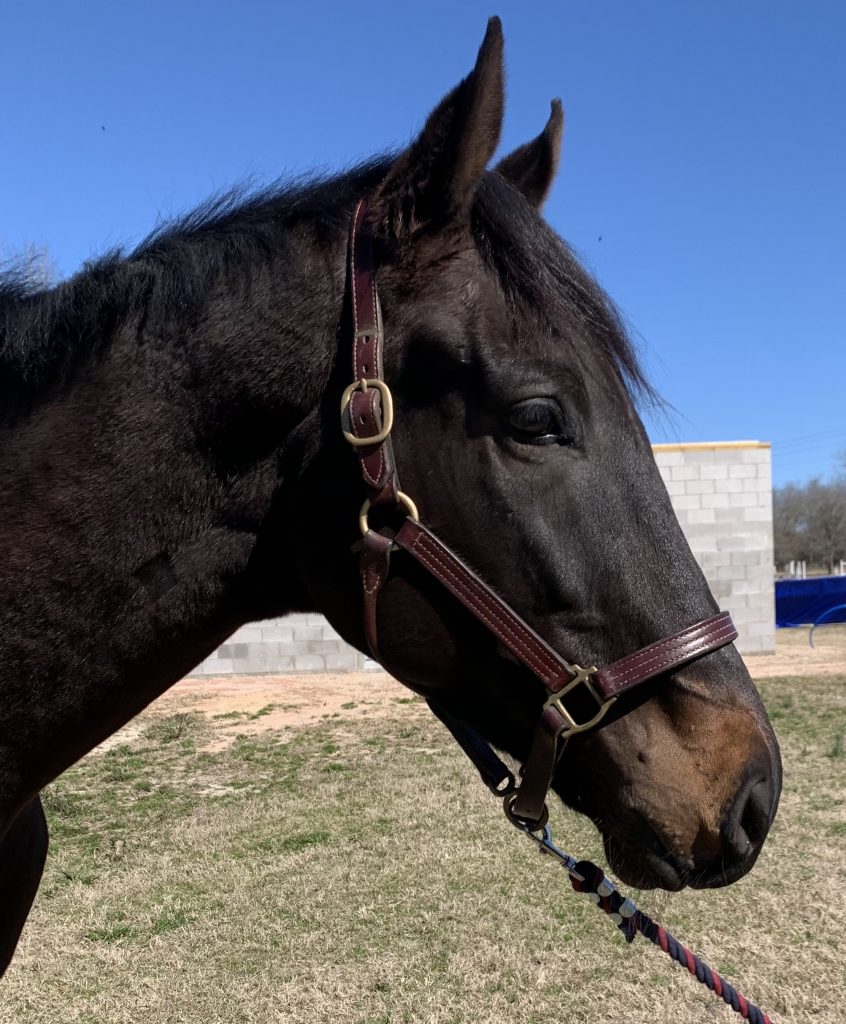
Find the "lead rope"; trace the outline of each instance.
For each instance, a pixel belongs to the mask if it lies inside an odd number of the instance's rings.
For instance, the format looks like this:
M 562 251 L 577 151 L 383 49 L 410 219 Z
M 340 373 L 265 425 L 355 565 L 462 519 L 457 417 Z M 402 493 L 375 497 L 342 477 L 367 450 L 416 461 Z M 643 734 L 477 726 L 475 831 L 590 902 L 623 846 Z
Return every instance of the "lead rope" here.
M 750 1002 L 706 963 L 670 933 L 637 907 L 631 899 L 624 897 L 598 866 L 590 861 L 577 861 L 553 842 L 550 826 L 546 824 L 541 832 L 533 832 L 527 824 L 522 824 L 509 817 L 519 830 L 537 844 L 541 853 L 556 858 L 567 872 L 573 889 L 583 894 L 608 915 L 630 944 L 639 932 L 679 964 L 742 1017 L 754 1024 L 773 1024 L 770 1017 L 756 1005 Z
M 583 894 L 608 915 L 630 944 L 639 932 L 680 965 L 743 1018 L 755 1024 L 773 1024 L 771 1018 L 756 1005 L 750 1002 L 697 955 L 636 906 L 632 900 L 622 895 L 615 885 L 596 864 L 586 860 L 578 861 L 555 844 L 547 818 L 546 803 L 541 822 L 528 822 L 515 815 L 513 808 L 518 785 L 514 775 L 480 734 L 435 701 L 428 700 L 430 708 L 451 733 L 477 769 L 483 782 L 493 795 L 503 800 L 506 816 L 511 823 L 537 845 L 541 854 L 554 857 L 567 872 L 573 889 Z

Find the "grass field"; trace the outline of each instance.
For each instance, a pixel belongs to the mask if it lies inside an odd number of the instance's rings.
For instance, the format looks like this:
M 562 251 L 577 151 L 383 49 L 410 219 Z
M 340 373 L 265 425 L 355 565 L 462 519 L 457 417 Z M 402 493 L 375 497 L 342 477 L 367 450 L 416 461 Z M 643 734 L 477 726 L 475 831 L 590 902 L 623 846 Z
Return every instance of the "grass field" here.
M 275 711 L 297 712 L 281 683 L 276 703 L 222 711 L 194 700 L 151 710 L 117 743 L 86 758 L 45 793 L 53 840 L 45 879 L 15 963 L 0 986 L 1 1024 L 270 1024 L 276 1022 L 383 1024 L 601 1022 L 727 1021 L 738 1019 L 644 941 L 628 948 L 605 917 L 569 890 L 565 875 L 511 828 L 449 737 L 419 701 L 388 685 L 320 712 L 320 679 L 298 685 L 314 687 L 316 714 L 280 727 Z M 782 744 L 786 773 L 781 810 L 769 843 L 752 875 L 727 890 L 700 893 L 645 893 L 640 902 L 783 1024 L 841 1021 L 846 988 L 846 670 L 843 674 L 766 679 L 760 684 Z M 573 853 L 602 858 L 594 831 L 560 808 L 552 816 L 558 840 Z

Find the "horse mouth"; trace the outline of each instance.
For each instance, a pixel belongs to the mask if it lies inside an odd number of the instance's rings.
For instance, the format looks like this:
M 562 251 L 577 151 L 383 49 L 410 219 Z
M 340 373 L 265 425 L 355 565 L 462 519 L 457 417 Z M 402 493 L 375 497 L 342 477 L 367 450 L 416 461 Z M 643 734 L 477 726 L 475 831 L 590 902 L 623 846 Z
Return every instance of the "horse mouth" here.
M 625 835 L 615 835 L 602 830 L 605 853 L 612 871 L 626 884 L 642 889 L 662 888 L 673 893 L 687 887 L 694 889 L 710 889 L 731 885 L 745 875 L 754 865 L 764 841 L 750 842 L 745 853 L 733 859 L 712 856 L 699 860 L 693 855 L 679 850 L 666 841 L 641 814 L 636 814 L 631 818 Z
M 638 815 L 624 836 L 611 834 L 602 829 L 603 843 L 606 857 L 612 870 L 623 883 L 642 889 L 660 888 L 675 892 L 690 884 L 690 872 L 680 858 L 671 852 L 668 846 L 642 816 Z

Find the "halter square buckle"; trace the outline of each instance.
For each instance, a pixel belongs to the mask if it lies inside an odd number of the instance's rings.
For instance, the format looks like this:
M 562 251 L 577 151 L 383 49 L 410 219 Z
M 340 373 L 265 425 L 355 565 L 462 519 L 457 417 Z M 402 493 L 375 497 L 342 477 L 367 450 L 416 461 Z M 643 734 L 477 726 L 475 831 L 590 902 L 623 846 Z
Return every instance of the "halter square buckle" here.
M 591 677 L 598 669 L 594 666 L 584 668 L 577 664 L 567 666 L 574 677 L 559 690 L 550 694 L 543 707 L 554 707 L 564 720 L 558 736 L 566 738 L 574 734 L 586 731 L 597 725 L 617 699 L 615 696 L 605 700 L 597 693 L 592 684 Z M 579 686 L 583 686 L 598 707 L 597 712 L 586 721 L 580 722 L 575 719 L 572 713 L 564 704 L 563 698 Z
M 344 390 L 341 400 L 341 417 L 343 434 L 348 443 L 356 448 L 381 444 L 389 437 L 393 424 L 393 401 L 391 392 L 387 384 L 381 379 L 362 379 L 354 382 Z M 378 391 L 380 396 L 383 427 L 377 434 L 370 436 L 357 436 L 348 429 L 351 425 L 351 416 L 350 405 L 353 393 L 357 391 L 366 392 L 370 387 Z

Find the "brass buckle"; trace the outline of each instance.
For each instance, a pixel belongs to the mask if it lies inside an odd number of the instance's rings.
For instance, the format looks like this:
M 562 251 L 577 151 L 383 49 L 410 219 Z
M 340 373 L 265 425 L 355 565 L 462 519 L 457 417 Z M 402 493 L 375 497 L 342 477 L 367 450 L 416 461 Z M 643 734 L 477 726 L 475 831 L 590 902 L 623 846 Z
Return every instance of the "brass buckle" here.
M 414 522 L 419 522 L 419 513 L 416 504 L 408 495 L 398 490 L 396 494 L 397 503 L 405 508 L 409 516 Z M 362 536 L 366 535 L 369 531 L 368 514 L 371 504 L 370 499 L 366 499 L 361 508 L 359 515 L 359 526 Z
M 344 390 L 341 400 L 341 410 L 342 430 L 345 438 L 349 444 L 355 447 L 360 447 L 380 444 L 388 438 L 391 432 L 393 424 L 393 403 L 391 391 L 386 383 L 380 379 L 367 379 L 363 378 L 354 382 Z M 374 388 L 380 393 L 382 408 L 383 427 L 376 435 L 365 437 L 358 437 L 346 428 L 350 423 L 350 414 L 349 407 L 353 393 L 359 389 L 364 394 L 370 387 Z
M 564 719 L 565 723 L 558 735 L 567 739 L 571 735 L 589 730 L 600 722 L 617 698 L 613 696 L 607 700 L 603 700 L 594 688 L 591 682 L 591 675 L 598 671 L 595 666 L 584 668 L 577 664 L 568 665 L 568 669 L 574 673 L 574 678 L 560 690 L 551 694 L 545 703 L 543 707 L 554 707 Z M 584 685 L 591 696 L 598 706 L 598 710 L 595 715 L 585 722 L 577 722 L 563 703 L 562 698 L 580 685 Z

